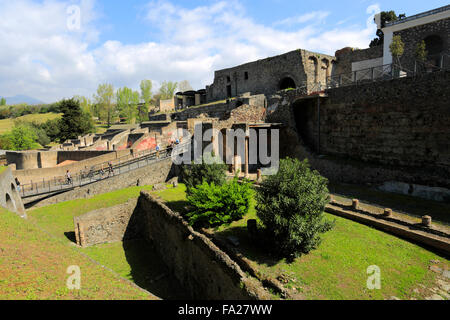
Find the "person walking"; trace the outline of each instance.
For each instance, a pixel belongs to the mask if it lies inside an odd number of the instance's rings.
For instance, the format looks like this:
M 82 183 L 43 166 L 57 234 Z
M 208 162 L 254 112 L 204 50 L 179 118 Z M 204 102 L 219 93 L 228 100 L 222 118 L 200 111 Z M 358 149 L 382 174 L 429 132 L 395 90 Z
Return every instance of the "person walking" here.
M 156 146 L 156 157 L 159 158 L 160 147 L 159 144 Z
M 72 184 L 72 180 L 71 175 L 68 169 L 66 173 L 66 178 L 67 184 Z
M 108 178 L 110 175 L 114 175 L 114 171 L 113 166 L 111 162 L 109 162 L 108 165 Z

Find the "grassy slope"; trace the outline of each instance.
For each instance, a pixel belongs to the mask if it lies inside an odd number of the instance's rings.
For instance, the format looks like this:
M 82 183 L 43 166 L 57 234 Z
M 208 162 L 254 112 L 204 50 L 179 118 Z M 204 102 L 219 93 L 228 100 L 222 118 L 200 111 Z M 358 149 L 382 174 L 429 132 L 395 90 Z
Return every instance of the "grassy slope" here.
M 402 298 L 425 298 L 412 292 L 420 284 L 430 287 L 437 276 L 427 269 L 431 260 L 440 260 L 448 270 L 449 264 L 447 260 L 417 245 L 361 224 L 352 221 L 326 214 L 326 218 L 336 220 L 336 225 L 333 230 L 323 235 L 323 241 L 319 248 L 291 263 L 270 257 L 267 252 L 248 238 L 246 228 L 247 219 L 256 219 L 256 212 L 253 205 L 248 215 L 241 220 L 214 230 L 221 236 L 235 235 L 239 237 L 241 244 L 239 250 L 252 261 L 257 268 L 264 274 L 275 278 L 279 275 L 285 274 L 295 279 L 286 286 L 302 289 L 305 296 L 310 299 L 383 299 L 395 296 Z M 367 268 L 372 265 L 376 265 L 381 268 L 382 290 L 368 290 L 366 286 L 367 276 Z M 185 194 L 182 188 L 160 192 L 161 197 L 169 202 L 169 207 L 184 207 Z
M 153 298 L 112 273 L 107 271 L 80 254 L 76 248 L 70 246 L 66 243 L 50 236 L 31 224 L 12 213 L 0 209 L 0 263 L 1 267 L 0 280 L 0 298 L 5 299 L 145 299 Z M 69 290 L 66 286 L 66 281 L 69 276 L 66 272 L 68 267 L 73 265 L 79 266 L 81 271 L 81 290 Z
M 3 134 L 9 132 L 14 126 L 14 122 L 15 120 L 19 120 L 27 122 L 33 122 L 41 123 L 61 117 L 61 114 L 49 113 L 45 113 L 47 114 L 33 114 L 27 115 L 13 119 L 4 119 L 0 120 L 0 134 Z
M 184 298 L 183 294 L 171 279 L 162 282 L 152 281 L 160 276 L 166 271 L 164 266 L 160 262 L 153 251 L 149 249 L 147 243 L 142 240 L 133 240 L 133 241 L 102 244 L 86 248 L 76 248 L 80 251 L 101 264 L 106 266 L 111 269 L 122 277 L 134 282 L 141 287 L 146 289 L 160 297 L 169 298 Z M 89 199 L 84 199 L 74 200 L 32 210 L 28 212 L 29 219 L 40 227 L 67 244 L 71 242 L 67 236 L 67 234 L 73 231 L 73 217 L 101 208 L 109 207 L 126 202 L 130 199 L 138 197 L 141 190 L 151 190 L 152 186 L 144 186 L 142 187 L 132 187 L 105 194 L 99 195 Z M 171 192 L 169 190 L 163 192 Z

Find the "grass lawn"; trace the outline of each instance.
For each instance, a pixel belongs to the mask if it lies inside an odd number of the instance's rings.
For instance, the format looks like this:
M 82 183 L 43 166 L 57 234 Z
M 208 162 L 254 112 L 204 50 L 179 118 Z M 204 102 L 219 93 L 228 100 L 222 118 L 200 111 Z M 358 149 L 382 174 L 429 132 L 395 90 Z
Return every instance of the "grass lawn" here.
M 47 299 L 57 300 L 68 299 L 83 300 L 112 299 L 154 299 L 155 297 L 144 292 L 80 254 L 76 248 L 47 234 L 28 222 L 14 214 L 0 208 L 0 263 L 1 267 L 0 280 L 0 297 L 5 300 L 16 299 L 24 300 Z M 81 273 L 81 290 L 69 290 L 66 285 L 68 277 L 67 270 L 68 266 L 79 266 Z
M 62 114 L 48 113 L 44 114 L 31 114 L 20 117 L 13 119 L 4 119 L 0 120 L 0 134 L 3 134 L 9 132 L 14 126 L 14 121 L 19 120 L 27 122 L 32 122 L 43 123 L 47 121 L 48 120 L 52 120 L 58 118 L 60 118 Z
M 253 265 L 264 275 L 275 278 L 283 274 L 292 280 L 285 286 L 295 288 L 308 299 L 346 300 L 353 299 L 389 299 L 392 295 L 402 299 L 423 299 L 431 294 L 427 291 L 421 289 L 419 293 L 415 293 L 414 289 L 425 287 L 430 288 L 434 286 L 437 275 L 428 269 L 431 260 L 439 260 L 443 269 L 449 269 L 449 261 L 417 245 L 361 224 L 325 213 L 327 219 L 336 220 L 336 225 L 334 229 L 322 236 L 323 241 L 318 249 L 297 259 L 293 263 L 289 263 L 285 260 L 272 256 L 260 245 L 250 240 L 246 230 L 247 219 L 256 219 L 256 212 L 253 205 L 249 214 L 241 220 L 214 230 L 219 237 L 226 237 L 232 235 L 238 237 L 240 242 L 239 251 L 252 261 Z M 183 187 L 157 193 L 168 202 L 168 207 L 182 208 L 186 205 Z M 381 270 L 381 290 L 367 290 L 367 267 L 377 265 Z
M 85 248 L 73 248 L 112 270 L 122 277 L 133 282 L 157 296 L 166 299 L 182 299 L 186 296 L 174 279 L 166 273 L 166 269 L 158 256 L 143 239 L 123 242 L 107 243 Z M 69 201 L 32 210 L 28 211 L 29 220 L 41 228 L 59 239 L 69 247 L 74 240 L 73 229 L 74 231 L 73 218 L 96 209 L 105 208 L 124 203 L 133 198 L 137 198 L 142 190 L 151 190 L 153 186 L 145 186 L 141 187 L 132 187 L 93 197 L 89 199 L 82 199 Z M 162 192 L 169 195 L 174 192 L 169 189 Z

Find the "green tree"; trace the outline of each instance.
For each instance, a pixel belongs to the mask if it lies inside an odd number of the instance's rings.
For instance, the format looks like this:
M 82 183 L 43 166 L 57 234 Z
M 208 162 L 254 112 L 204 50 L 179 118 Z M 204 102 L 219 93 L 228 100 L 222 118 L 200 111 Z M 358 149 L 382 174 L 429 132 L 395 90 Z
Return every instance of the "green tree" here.
M 397 21 L 398 19 L 402 19 L 406 17 L 406 15 L 404 14 L 396 15 L 395 11 L 383 11 L 380 13 L 381 17 L 381 27 L 384 28 L 386 24 L 387 23 Z M 378 29 L 376 33 L 377 34 L 377 38 L 373 39 L 371 42 L 369 46 L 372 47 L 383 45 L 384 41 L 384 34 L 382 30 L 383 29 Z
M 0 106 L 5 106 L 6 104 L 6 100 L 3 96 L 0 100 Z
M 35 149 L 40 147 L 37 141 L 38 137 L 35 131 L 28 125 L 21 124 L 14 127 L 9 135 L 9 139 L 10 139 L 13 146 L 12 150 L 19 150 L 17 151 L 26 150 L 30 150 Z
M 177 89 L 178 84 L 179 83 L 170 81 L 168 82 L 164 81 L 162 84 L 160 90 L 159 88 L 160 98 L 161 100 L 165 100 L 170 99 L 173 97 L 174 97 L 176 89 Z
M 416 49 L 415 55 L 417 60 L 423 62 L 425 61 L 428 55 L 428 53 L 426 49 L 426 44 L 424 40 L 423 40 L 417 44 Z
M 179 90 L 179 91 L 184 92 L 188 91 L 192 91 L 193 89 L 189 82 L 186 80 L 184 80 L 180 82 L 178 86 Z
M 98 112 L 100 119 L 108 121 L 107 122 L 108 127 L 111 127 L 112 119 L 115 114 L 115 108 L 113 103 L 114 97 L 114 89 L 113 85 L 104 83 L 106 84 L 99 84 L 96 95 L 93 95 L 98 107 Z
M 90 113 L 92 116 L 94 113 L 92 109 L 92 103 L 90 99 L 86 97 L 82 96 L 74 96 L 74 99 L 78 101 L 83 112 L 88 113 Z
M 73 99 L 63 100 L 60 103 L 60 109 L 63 114 L 59 124 L 60 133 L 59 134 L 59 139 L 61 142 L 65 141 L 69 139 L 75 139 L 79 136 L 84 135 L 88 133 L 94 132 L 94 126 L 91 115 L 87 113 L 84 113 L 81 109 L 79 102 Z
M 204 182 L 218 186 L 223 185 L 226 181 L 226 174 L 227 166 L 221 161 L 213 155 L 207 155 L 202 159 L 202 164 L 198 164 L 184 165 L 182 168 L 182 178 L 187 188 L 187 194 L 190 194 L 192 189 Z
M 142 80 L 140 85 L 141 93 L 140 97 L 144 104 L 145 105 L 139 105 L 138 110 L 138 114 L 139 122 L 145 121 L 148 117 L 148 113 L 149 109 L 152 99 L 152 81 L 150 80 Z
M 400 57 L 403 55 L 404 51 L 404 44 L 402 40 L 400 35 L 395 35 L 392 40 L 392 42 L 389 48 L 392 56 L 396 63 L 400 66 Z
M 219 226 L 223 224 L 227 224 L 241 219 L 249 212 L 253 195 L 253 192 L 250 181 L 239 182 L 237 177 L 231 181 L 220 186 L 213 183 L 209 184 L 205 181 L 196 187 L 191 189 L 191 192 L 187 199 L 192 208 L 187 215 L 190 224 L 196 226 L 202 227 Z
M 296 159 L 287 158 L 280 161 L 279 172 L 275 175 L 269 176 L 261 185 L 256 194 L 257 206 L 257 215 L 262 223 L 264 228 L 265 239 L 272 245 L 274 250 L 289 258 L 297 257 L 302 253 L 308 253 L 320 244 L 320 234 L 331 229 L 334 224 L 325 220 L 323 212 L 328 201 L 327 179 L 323 177 L 316 171 L 311 170 L 307 160 L 301 162 Z

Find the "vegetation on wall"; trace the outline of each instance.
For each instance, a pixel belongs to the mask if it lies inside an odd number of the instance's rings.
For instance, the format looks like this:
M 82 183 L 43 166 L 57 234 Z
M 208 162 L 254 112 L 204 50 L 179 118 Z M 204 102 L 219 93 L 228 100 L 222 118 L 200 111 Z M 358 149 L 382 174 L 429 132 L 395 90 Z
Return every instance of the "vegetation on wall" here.
M 395 11 L 383 11 L 379 14 L 381 14 L 381 27 L 384 28 L 386 24 L 387 23 L 397 21 L 397 20 L 406 18 L 405 14 L 396 15 Z M 376 46 L 383 45 L 384 41 L 384 34 L 382 30 L 378 29 L 376 33 L 377 37 L 371 41 L 370 45 L 369 45 L 371 48 Z

